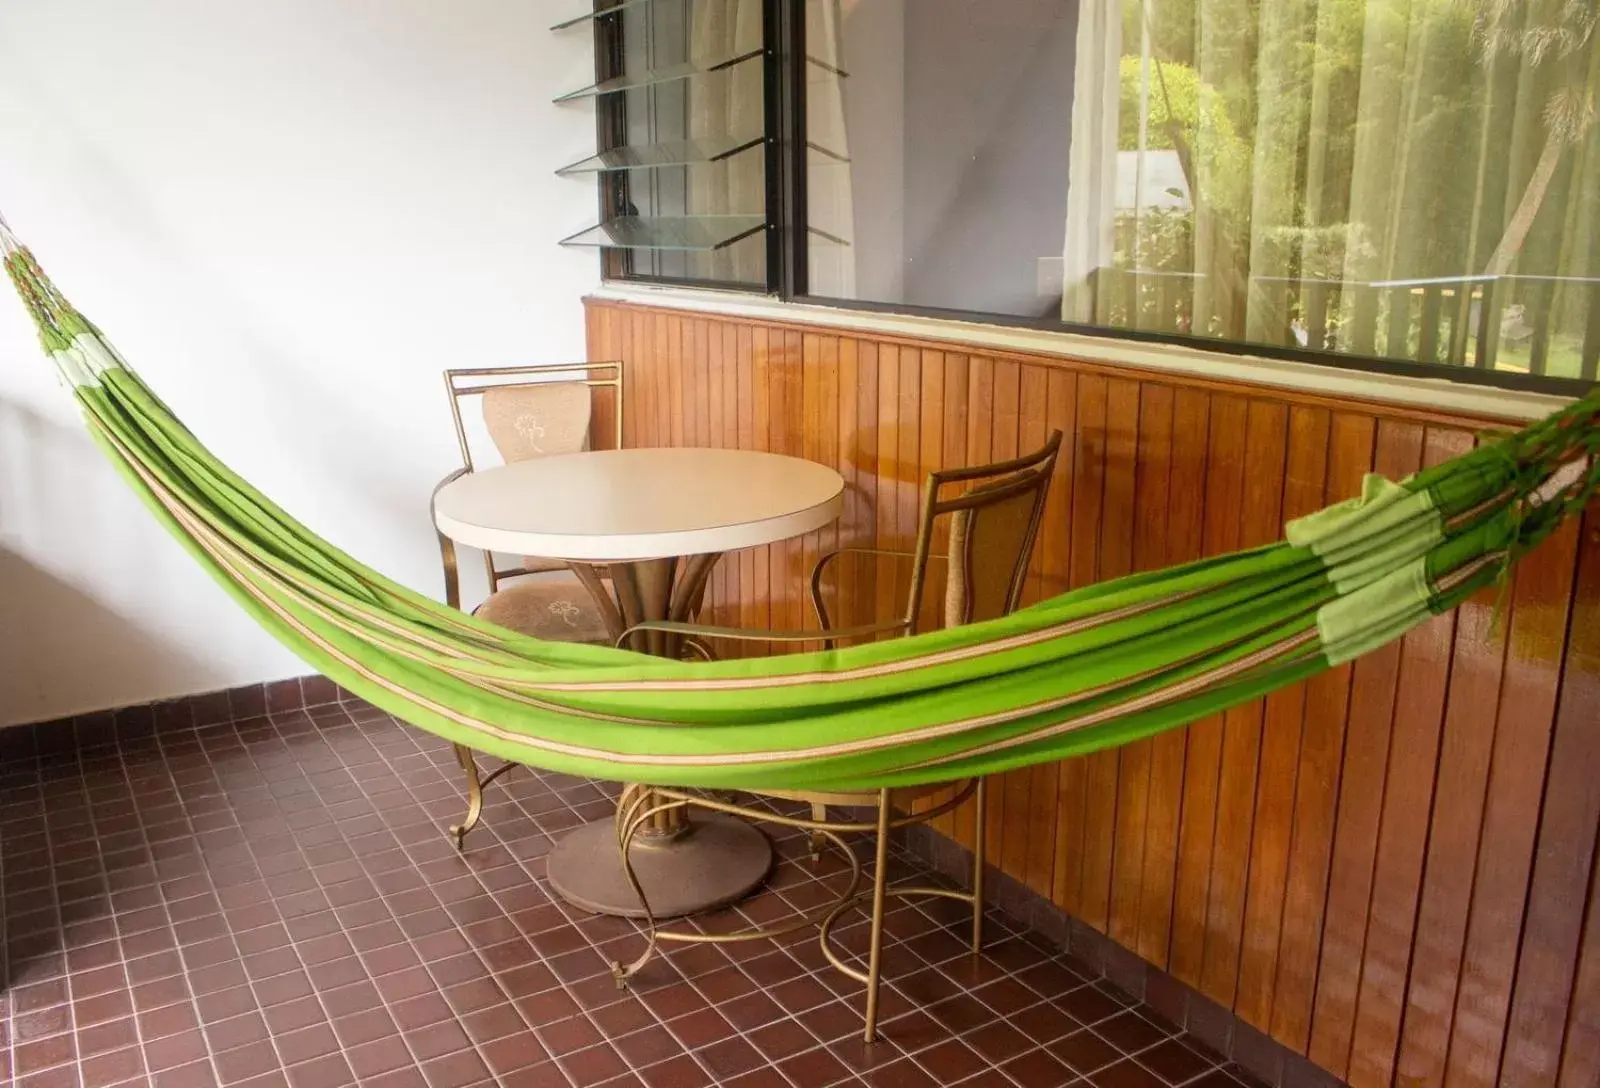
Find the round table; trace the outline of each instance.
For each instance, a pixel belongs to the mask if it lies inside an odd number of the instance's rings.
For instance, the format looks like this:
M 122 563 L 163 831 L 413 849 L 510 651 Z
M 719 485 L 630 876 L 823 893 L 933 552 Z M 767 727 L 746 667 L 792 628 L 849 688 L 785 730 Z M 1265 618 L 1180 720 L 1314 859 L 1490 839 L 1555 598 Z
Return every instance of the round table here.
M 766 452 L 724 449 L 666 448 L 595 451 L 544 457 L 469 473 L 443 487 L 434 498 L 436 528 L 454 541 L 486 550 L 564 560 L 592 594 L 614 640 L 633 624 L 653 620 L 688 621 L 697 613 L 709 575 L 722 552 L 776 542 L 822 528 L 841 514 L 844 483 L 838 472 L 813 462 Z M 745 822 L 722 816 L 698 816 L 691 821 L 674 809 L 636 838 L 631 860 L 656 917 L 674 917 L 719 907 L 743 897 L 763 881 L 772 863 L 771 845 L 762 832 Z M 637 917 L 644 913 L 622 869 L 614 826 L 609 821 L 585 825 L 559 842 L 548 858 L 548 876 L 556 890 L 573 905 L 602 914 Z M 658 632 L 636 634 L 632 648 L 660 655 L 677 655 L 679 642 Z

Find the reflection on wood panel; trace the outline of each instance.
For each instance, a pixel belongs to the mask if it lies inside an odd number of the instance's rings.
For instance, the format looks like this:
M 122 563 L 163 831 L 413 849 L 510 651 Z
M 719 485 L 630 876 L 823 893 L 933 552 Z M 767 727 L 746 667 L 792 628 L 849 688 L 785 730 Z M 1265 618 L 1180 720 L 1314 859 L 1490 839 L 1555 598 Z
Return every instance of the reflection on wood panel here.
M 1491 591 L 1383 649 L 1284 693 L 1122 749 L 999 777 L 988 849 L 1003 870 L 1352 1084 L 1595 1084 L 1600 1066 L 1600 900 L 1595 894 L 1600 752 L 1600 510 L 1526 559 L 1502 597 Z M 803 587 L 816 557 L 840 545 L 910 549 L 923 479 L 931 469 L 998 460 L 1038 446 L 1053 427 L 1065 433 L 1026 599 L 1277 539 L 1283 521 L 1357 493 L 1365 471 L 1401 476 L 1469 449 L 1484 421 L 1074 362 L 596 302 L 589 303 L 590 357 L 627 362 L 629 445 L 729 445 L 789 453 L 837 466 L 848 484 L 844 517 L 813 537 L 724 558 L 706 605 L 713 622 L 786 628 L 816 625 Z M 827 604 L 852 623 L 899 613 L 908 587 L 904 563 L 882 558 L 839 562 L 826 583 Z M 971 812 L 957 811 L 936 826 L 970 846 Z

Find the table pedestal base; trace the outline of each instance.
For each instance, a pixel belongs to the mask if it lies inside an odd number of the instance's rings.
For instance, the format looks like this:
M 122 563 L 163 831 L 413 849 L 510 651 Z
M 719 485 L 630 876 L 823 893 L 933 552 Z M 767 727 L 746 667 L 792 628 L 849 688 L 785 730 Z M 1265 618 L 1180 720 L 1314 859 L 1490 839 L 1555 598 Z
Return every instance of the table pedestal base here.
M 670 806 L 657 813 L 634 839 L 629 857 L 655 918 L 673 918 L 717 908 L 744 898 L 764 880 L 774 860 L 771 844 L 762 832 L 746 822 L 723 815 L 687 816 L 683 806 Z M 606 563 L 609 586 L 595 565 L 573 562 L 568 565 L 593 596 L 614 641 L 635 624 L 650 620 L 690 621 L 698 611 L 707 581 L 719 555 L 702 553 L 679 560 L 674 558 Z M 552 886 L 567 902 L 594 913 L 642 919 L 646 914 L 622 867 L 615 819 L 582 826 L 561 839 L 548 857 L 547 870 Z M 659 632 L 639 632 L 631 638 L 631 649 L 676 659 L 685 652 L 681 638 Z
M 629 856 L 657 920 L 715 909 L 743 898 L 763 882 L 772 865 L 773 853 L 769 840 L 759 829 L 740 820 L 722 815 L 698 815 L 670 837 L 636 836 Z M 547 871 L 552 886 L 567 902 L 594 913 L 639 919 L 646 915 L 623 870 L 614 821 L 605 820 L 583 826 L 564 837 L 548 856 Z

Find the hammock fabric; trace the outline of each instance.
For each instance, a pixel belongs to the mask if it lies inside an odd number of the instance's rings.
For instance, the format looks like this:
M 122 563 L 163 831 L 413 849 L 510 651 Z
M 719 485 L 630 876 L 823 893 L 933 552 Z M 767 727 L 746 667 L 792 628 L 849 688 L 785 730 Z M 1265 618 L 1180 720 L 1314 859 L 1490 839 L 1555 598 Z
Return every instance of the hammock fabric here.
M 92 435 L 164 524 L 259 623 L 318 670 L 353 692 L 423 729 L 492 755 L 577 775 L 686 787 L 868 789 L 944 781 L 1044 762 L 1125 744 L 1267 694 L 1387 642 L 1504 576 L 1511 563 L 1583 507 L 1600 486 L 1600 393 L 1593 393 L 1550 418 L 1397 484 L 1370 475 L 1361 496 L 1289 524 L 1284 542 L 1078 589 L 990 622 L 824 652 L 707 663 L 669 661 L 611 648 L 543 642 L 478 621 L 376 573 L 318 538 L 211 455 L 44 276 L 35 260 L 0 224 L 0 253 L 50 355 L 80 404 Z

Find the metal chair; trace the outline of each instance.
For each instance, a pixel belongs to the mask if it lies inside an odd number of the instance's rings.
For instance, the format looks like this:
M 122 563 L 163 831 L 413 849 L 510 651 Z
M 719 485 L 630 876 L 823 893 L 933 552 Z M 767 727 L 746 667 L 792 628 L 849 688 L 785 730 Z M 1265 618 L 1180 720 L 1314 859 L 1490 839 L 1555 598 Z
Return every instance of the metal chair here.
M 838 970 L 866 985 L 865 1041 L 876 1039 L 886 896 L 937 896 L 971 903 L 971 951 L 977 953 L 982 935 L 984 848 L 987 809 L 986 782 L 979 778 L 923 787 L 854 793 L 773 791 L 757 795 L 811 805 L 810 818 L 775 813 L 771 808 L 737 804 L 713 793 L 653 787 L 628 787 L 618 806 L 618 840 L 624 867 L 645 909 L 648 944 L 633 963 L 612 965 L 620 986 L 652 958 L 660 941 L 700 943 L 778 937 L 817 922 L 822 953 Z M 689 652 L 710 658 L 713 641 L 819 642 L 831 648 L 844 640 L 916 633 L 922 613 L 928 563 L 939 558 L 948 564 L 941 621 L 947 627 L 1004 616 L 1019 605 L 1062 437 L 1059 430 L 1035 453 L 997 464 L 933 472 L 926 481 L 916 546 L 910 553 L 852 546 L 823 555 L 813 570 L 809 587 L 821 630 L 778 632 L 675 623 L 641 623 L 625 634 L 653 630 L 681 635 Z M 674 808 L 714 810 L 803 830 L 811 836 L 813 860 L 825 844 L 844 852 L 851 877 L 837 900 L 777 926 L 723 934 L 659 930 L 628 856 L 635 836 L 661 813 Z M 970 891 L 929 886 L 888 886 L 887 866 L 890 832 L 952 811 L 970 797 L 975 797 L 976 835 Z M 824 600 L 823 578 L 832 562 L 849 553 L 910 559 L 911 577 L 904 612 L 896 619 L 841 628 L 832 625 Z M 843 961 L 830 946 L 830 934 L 843 914 L 869 892 L 859 892 L 862 864 L 841 835 L 865 831 L 876 832 L 867 969 L 863 971 Z M 873 820 L 829 819 L 829 806 L 874 809 Z M 941 556 L 934 554 L 936 522 L 949 517 L 948 543 Z M 920 812 L 909 806 L 946 792 L 950 795 Z M 961 493 L 944 498 L 943 488 L 962 485 Z
M 623 368 L 620 361 L 504 368 L 447 370 L 444 376 L 463 465 L 440 481 L 433 494 L 457 478 L 481 468 L 462 403 L 471 397 L 480 400 L 483 433 L 505 463 L 589 449 L 597 424 L 612 448 L 621 448 L 623 429 Z M 525 556 L 516 568 L 501 569 L 493 553 L 483 552 L 489 595 L 473 612 L 476 616 L 509 629 L 547 640 L 604 643 L 610 639 L 603 618 L 592 597 L 562 560 Z M 462 822 L 448 828 L 458 849 L 481 818 L 484 788 L 516 764 L 506 761 L 485 776 L 481 773 L 473 750 L 457 744 L 454 751 L 467 777 L 467 810 Z M 447 604 L 460 608 L 459 569 L 455 543 L 439 533 Z

